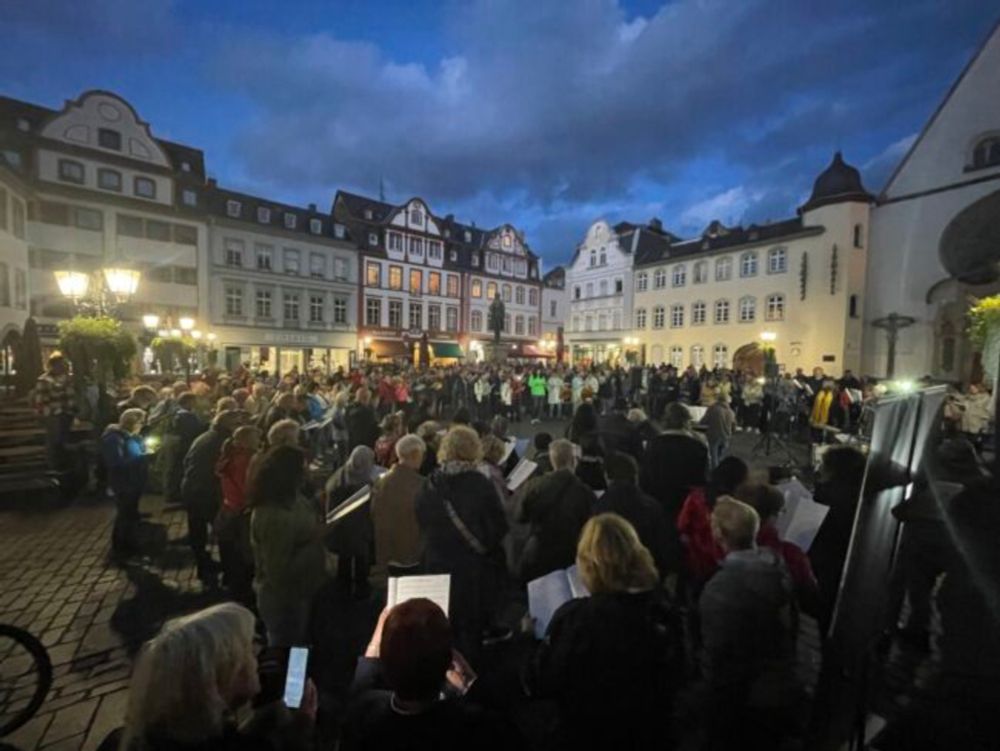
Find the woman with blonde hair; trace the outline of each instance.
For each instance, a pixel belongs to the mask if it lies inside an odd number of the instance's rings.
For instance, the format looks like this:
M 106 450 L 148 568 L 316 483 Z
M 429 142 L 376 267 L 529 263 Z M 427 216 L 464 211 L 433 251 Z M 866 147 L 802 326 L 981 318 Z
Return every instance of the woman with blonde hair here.
M 415 507 L 424 547 L 422 566 L 425 573 L 451 574 L 451 618 L 459 648 L 469 659 L 474 661 L 496 606 L 506 573 L 502 541 L 508 530 L 507 520 L 495 487 L 479 468 L 483 453 L 480 438 L 474 430 L 465 426 L 456 426 L 443 437 L 438 453 L 439 465 L 416 497 Z
M 659 576 L 650 553 L 641 543 L 633 527 L 619 515 L 607 513 L 592 517 L 583 528 L 578 545 L 576 569 L 590 596 L 571 600 L 556 610 L 536 660 L 531 688 L 534 695 L 555 700 L 560 714 L 553 746 L 567 749 L 642 749 L 671 746 L 671 705 L 675 689 L 683 680 L 683 642 L 679 621 L 665 592 L 658 587 Z M 607 717 L 615 717 L 617 722 L 607 723 Z
M 147 643 L 140 654 L 131 681 L 126 719 L 118 748 L 122 751 L 173 751 L 183 749 L 249 749 L 253 751 L 302 747 L 315 718 L 317 699 L 315 687 L 308 680 L 300 710 L 293 715 L 278 702 L 260 707 L 244 727 L 236 727 L 231 714 L 262 692 L 254 646 L 254 614 L 237 603 L 224 603 L 168 622 L 157 636 Z M 107 740 L 101 748 L 111 747 Z

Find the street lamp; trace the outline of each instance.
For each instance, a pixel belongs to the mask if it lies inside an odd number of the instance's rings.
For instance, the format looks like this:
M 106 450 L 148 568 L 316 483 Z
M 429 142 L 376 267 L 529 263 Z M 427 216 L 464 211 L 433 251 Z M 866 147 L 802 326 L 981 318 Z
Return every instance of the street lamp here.
M 187 317 L 181 317 L 179 320 L 179 324 L 180 328 L 184 331 L 190 331 L 195 327 L 195 322 L 193 318 Z
M 138 286 L 140 275 L 138 271 L 122 267 L 111 267 L 103 270 L 104 279 L 108 290 L 114 295 L 119 298 L 128 298 L 135 294 Z
M 135 294 L 141 274 L 136 270 L 116 266 L 107 268 L 93 274 L 93 284 L 90 274 L 73 270 L 55 270 L 54 276 L 61 294 L 69 299 L 85 313 L 93 315 L 111 315 L 115 307 L 125 302 Z
M 197 329 L 190 330 L 191 337 L 196 340 L 201 340 L 203 336 L 203 332 Z
M 777 340 L 777 333 L 772 331 L 763 331 L 760 335 L 760 339 L 764 342 L 770 343 Z
M 86 273 L 69 270 L 62 270 L 54 273 L 59 290 L 65 297 L 73 299 L 75 301 L 85 296 L 89 287 L 90 278 Z
M 144 328 L 152 330 L 157 328 L 161 318 L 155 314 L 146 314 L 142 316 L 142 321 Z

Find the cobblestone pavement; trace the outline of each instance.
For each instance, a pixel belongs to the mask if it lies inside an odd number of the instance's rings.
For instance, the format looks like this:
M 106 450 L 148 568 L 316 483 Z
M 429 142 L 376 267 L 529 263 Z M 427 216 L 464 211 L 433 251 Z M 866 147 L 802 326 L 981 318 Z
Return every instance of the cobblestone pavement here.
M 48 649 L 54 668 L 54 684 L 37 717 L 3 741 L 26 751 L 43 748 L 58 751 L 94 750 L 109 731 L 122 723 L 133 656 L 143 641 L 156 632 L 166 618 L 208 605 L 221 597 L 217 592 L 206 592 L 196 577 L 183 541 L 185 530 L 182 511 L 164 508 L 158 496 L 145 497 L 141 509 L 150 515 L 142 530 L 152 556 L 134 565 L 120 567 L 107 560 L 113 509 L 111 501 L 79 501 L 64 507 L 49 507 L 32 511 L 0 510 L 0 621 L 24 627 L 40 638 Z

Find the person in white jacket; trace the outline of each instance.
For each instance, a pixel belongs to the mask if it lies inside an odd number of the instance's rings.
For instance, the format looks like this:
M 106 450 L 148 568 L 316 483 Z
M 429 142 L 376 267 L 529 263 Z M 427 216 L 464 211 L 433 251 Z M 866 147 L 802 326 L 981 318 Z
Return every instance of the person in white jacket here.
M 561 394 L 563 386 L 563 379 L 557 372 L 553 371 L 550 375 L 547 382 L 547 402 L 549 415 L 553 419 L 560 418 Z

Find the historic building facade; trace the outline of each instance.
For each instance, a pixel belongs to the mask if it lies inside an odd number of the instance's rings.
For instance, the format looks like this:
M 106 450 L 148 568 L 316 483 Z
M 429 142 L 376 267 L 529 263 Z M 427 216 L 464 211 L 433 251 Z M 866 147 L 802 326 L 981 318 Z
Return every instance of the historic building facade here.
M 218 341 L 221 362 L 231 368 L 241 363 L 281 373 L 317 368 L 325 372 L 348 367 L 356 360 L 358 267 L 356 251 L 347 238 L 345 227 L 311 205 L 305 209 L 219 188 L 209 180 L 207 198 L 209 231 L 207 316 Z
M 544 274 L 542 281 L 542 301 L 541 322 L 542 340 L 548 350 L 554 351 L 559 343 L 565 343 L 566 321 L 568 314 L 568 298 L 566 284 L 566 271 L 564 267 L 557 266 Z
M 15 367 L 14 354 L 29 313 L 28 249 L 27 240 L 27 207 L 30 196 L 30 190 L 26 182 L 7 163 L 0 153 L 0 378 L 12 373 Z
M 731 228 L 714 221 L 699 238 L 663 244 L 639 255 L 635 261 L 633 329 L 646 362 L 684 367 L 740 367 L 758 361 L 762 340 L 775 349 L 779 366 L 789 371 L 820 366 L 832 373 L 860 369 L 864 306 L 864 288 L 871 196 L 864 190 L 858 171 L 845 163 L 838 152 L 830 166 L 817 178 L 810 198 L 800 209 L 797 217 L 774 223 Z
M 982 373 L 981 356 L 966 334 L 966 314 L 972 300 L 1000 292 L 1000 93 L 1000 28 L 998 24 L 945 96 L 881 192 L 872 219 L 871 254 L 867 284 L 864 372 L 884 376 L 892 363 L 896 376 L 920 377 L 927 374 L 946 380 L 978 379 Z M 890 356 L 890 335 L 894 328 L 897 340 Z

